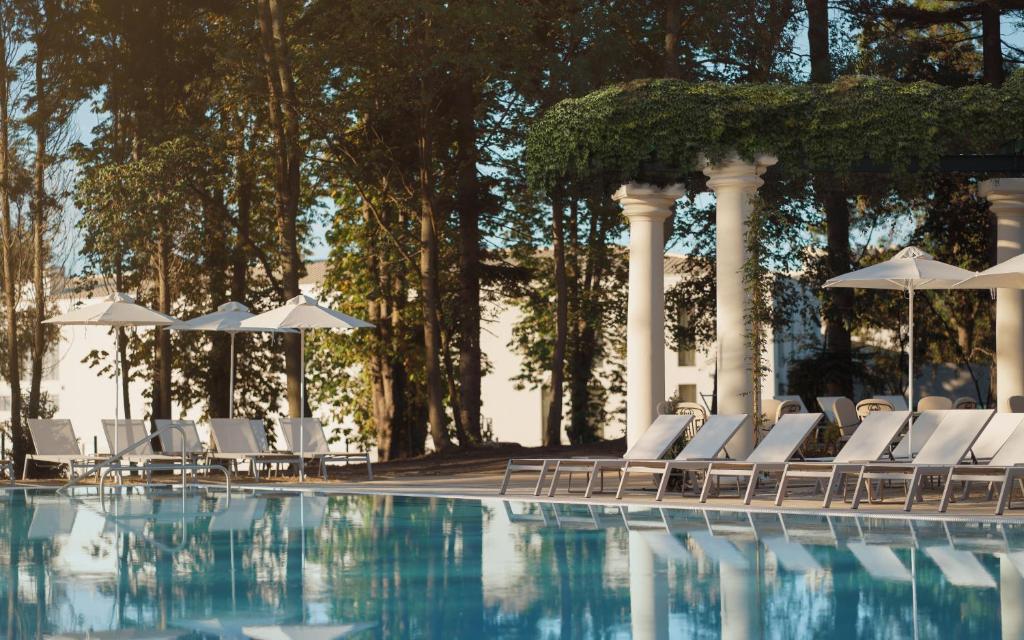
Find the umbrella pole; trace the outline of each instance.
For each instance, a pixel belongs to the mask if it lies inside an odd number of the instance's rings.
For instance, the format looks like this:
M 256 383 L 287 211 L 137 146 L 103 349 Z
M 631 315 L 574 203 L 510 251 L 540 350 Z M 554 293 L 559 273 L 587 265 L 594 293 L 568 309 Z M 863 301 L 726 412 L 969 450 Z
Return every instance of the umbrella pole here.
M 913 453 L 912 430 L 914 411 L 914 389 L 913 387 L 914 379 L 914 298 L 915 292 L 913 288 L 909 288 L 909 321 L 908 325 L 909 329 L 908 344 L 908 394 L 910 413 L 910 419 L 908 431 L 908 453 L 913 460 Z
M 115 339 L 115 401 L 114 424 L 114 451 L 110 452 L 111 456 L 118 451 L 118 435 L 119 427 L 118 423 L 119 407 L 119 398 L 120 388 L 119 379 L 120 369 L 119 354 L 120 348 L 120 330 L 114 327 Z
M 229 387 L 229 419 L 233 417 L 233 412 L 234 390 L 233 392 L 234 382 L 235 354 L 235 332 L 230 332 L 230 364 Z
M 300 483 L 304 481 L 304 425 L 305 389 L 304 349 L 304 329 L 300 329 L 300 400 L 299 445 L 300 452 L 299 475 Z

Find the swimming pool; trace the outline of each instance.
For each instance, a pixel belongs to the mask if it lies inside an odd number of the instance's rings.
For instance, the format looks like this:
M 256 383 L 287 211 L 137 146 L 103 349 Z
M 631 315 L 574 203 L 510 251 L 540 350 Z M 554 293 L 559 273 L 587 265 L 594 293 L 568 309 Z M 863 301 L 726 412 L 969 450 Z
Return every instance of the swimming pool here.
M 100 501 L 94 494 L 66 498 L 42 491 L 9 491 L 0 506 L 0 634 L 7 637 L 266 638 L 532 638 L 537 637 L 626 638 L 812 638 L 1015 637 L 1024 632 L 1024 528 L 1009 525 L 644 508 L 626 509 L 504 501 L 480 501 L 383 496 L 268 494 L 232 496 L 152 490 Z

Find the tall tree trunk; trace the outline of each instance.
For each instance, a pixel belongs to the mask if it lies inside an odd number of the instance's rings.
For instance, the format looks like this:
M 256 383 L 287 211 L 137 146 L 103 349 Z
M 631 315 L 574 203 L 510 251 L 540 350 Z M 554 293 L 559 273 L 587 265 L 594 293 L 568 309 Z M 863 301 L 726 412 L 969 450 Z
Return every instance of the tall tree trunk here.
M 999 87 L 1004 81 L 1004 69 L 1001 36 L 1001 12 L 997 2 L 982 2 L 980 6 L 982 18 L 983 81 L 987 84 Z
M 566 268 L 564 214 L 561 202 L 556 202 L 552 209 L 553 252 L 556 292 L 555 342 L 550 369 L 551 402 L 549 406 L 542 442 L 545 446 L 558 445 L 561 441 L 561 428 L 563 404 L 563 387 L 568 327 L 568 286 Z
M 470 442 L 479 442 L 481 438 L 481 397 L 482 355 L 480 343 L 481 320 L 480 271 L 481 258 L 479 225 L 483 205 L 477 167 L 477 133 L 475 117 L 479 96 L 472 82 L 467 79 L 457 93 L 456 107 L 458 111 L 456 123 L 457 155 L 456 160 L 458 169 L 456 203 L 459 215 L 459 237 L 460 241 L 459 266 L 460 303 L 459 358 L 460 424 Z
M 831 394 L 851 396 L 853 391 L 852 368 L 852 345 L 849 327 L 853 304 L 854 294 L 850 288 L 825 289 L 823 296 L 822 314 L 825 331 L 825 348 L 838 375 L 830 376 L 826 383 Z M 851 214 L 847 192 L 834 186 L 834 177 L 827 175 L 814 175 L 813 180 L 816 197 L 824 212 L 827 230 L 827 276 L 832 277 L 847 272 L 852 264 L 849 235 Z M 811 83 L 826 83 L 832 80 L 833 68 L 829 44 L 829 21 L 827 0 L 805 0 L 808 16 L 808 47 L 811 63 Z
M 22 468 L 29 444 L 22 425 L 20 367 L 17 334 L 18 323 L 17 290 L 22 280 L 17 270 L 15 253 L 17 241 L 11 210 L 11 170 L 12 156 L 10 140 L 10 82 L 13 74 L 9 64 L 11 54 L 8 50 L 9 25 L 0 25 L 0 99 L 0 191 L 0 213 L 2 217 L 2 247 L 0 254 L 2 259 L 4 308 L 6 315 L 6 338 L 7 360 L 5 373 L 10 386 L 11 396 L 11 412 L 10 425 L 14 458 L 18 474 Z
M 156 334 L 157 359 L 156 376 L 156 383 L 153 395 L 152 417 L 168 419 L 172 417 L 172 357 L 170 332 L 157 329 Z M 167 218 L 170 212 L 160 212 L 158 227 L 157 250 L 157 303 L 159 312 L 170 316 L 172 300 L 171 273 L 171 241 Z
M 419 152 L 420 240 L 420 285 L 422 297 L 428 420 L 435 449 L 440 451 L 448 448 L 451 444 L 447 431 L 447 423 L 443 399 L 444 395 L 440 367 L 441 338 L 438 317 L 440 302 L 438 275 L 439 250 L 435 216 L 431 195 L 433 186 L 430 165 L 432 158 L 432 143 L 428 129 L 430 125 L 425 114 L 421 119 L 418 144 Z
M 300 294 L 299 279 L 304 267 L 298 243 L 297 222 L 299 208 L 300 172 L 303 150 L 300 144 L 298 106 L 285 21 L 280 0 L 258 0 L 258 15 L 263 56 L 268 87 L 268 118 L 274 141 L 274 164 L 275 208 L 282 255 L 282 270 L 281 285 L 285 297 L 290 299 Z M 295 334 L 284 334 L 284 342 L 286 359 L 285 367 L 290 416 L 297 417 L 305 408 L 300 408 L 301 365 L 300 360 L 300 337 Z
M 121 366 L 120 377 L 122 402 L 125 419 L 131 419 L 130 382 L 130 364 L 127 357 L 127 336 L 125 328 L 115 328 L 117 356 Z M 115 267 L 114 277 L 115 281 L 115 291 L 124 292 L 124 279 L 122 261 L 119 257 Z
M 663 76 L 670 78 L 678 78 L 682 75 L 679 63 L 679 45 L 681 21 L 680 6 L 681 0 L 665 0 L 665 29 L 663 55 L 664 53 L 664 60 Z
M 47 204 L 45 182 L 45 171 L 47 164 L 47 111 L 44 107 L 46 92 L 43 63 L 46 53 L 45 44 L 37 31 L 34 41 L 35 50 L 34 55 L 36 118 L 34 129 L 36 143 L 33 172 L 33 203 L 32 220 L 34 313 L 32 319 L 32 342 L 28 418 L 38 418 L 40 414 L 42 369 L 46 346 L 44 320 L 46 312 L 46 294 L 44 280 L 44 269 L 47 259 L 44 249 Z

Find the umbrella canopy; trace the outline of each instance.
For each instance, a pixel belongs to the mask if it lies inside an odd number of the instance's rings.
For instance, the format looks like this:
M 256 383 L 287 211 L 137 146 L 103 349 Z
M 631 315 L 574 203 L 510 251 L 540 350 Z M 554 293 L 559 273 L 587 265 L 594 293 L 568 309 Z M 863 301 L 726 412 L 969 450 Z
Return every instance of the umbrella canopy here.
M 165 326 L 177 322 L 175 318 L 147 308 L 136 303 L 134 298 L 127 294 L 116 292 L 104 298 L 101 302 L 73 309 L 61 315 L 45 320 L 44 323 L 67 325 L 89 325 L 118 327 L 141 326 Z
M 993 289 L 997 288 L 1024 289 L 1024 254 L 1018 255 L 955 284 L 953 288 L 958 289 Z
M 905 291 L 909 294 L 908 379 L 908 396 L 910 409 L 914 410 L 913 378 L 914 314 L 914 291 L 919 290 L 951 289 L 955 284 L 975 275 L 973 272 L 935 260 L 931 255 L 915 247 L 911 246 L 903 249 L 886 261 L 830 279 L 824 284 L 826 288 L 844 287 L 851 288 L 884 289 Z
M 948 289 L 960 282 L 975 275 L 975 273 L 934 259 L 931 255 L 915 247 L 911 246 L 903 249 L 889 260 L 830 279 L 824 284 L 826 288 L 838 287 L 897 290 L 908 291 L 930 289 Z
M 77 308 L 55 317 L 45 320 L 44 323 L 66 325 L 108 326 L 117 328 L 147 326 L 168 326 L 178 321 L 174 318 L 137 304 L 132 296 L 115 291 L 98 303 Z M 119 376 L 120 372 L 119 353 L 115 340 L 115 372 L 114 453 L 118 448 L 118 432 L 117 424 L 119 409 Z
M 270 327 L 274 329 L 296 329 L 300 330 L 328 328 L 346 329 L 351 328 L 372 328 L 373 324 L 320 305 L 316 299 L 305 295 L 298 295 L 288 301 L 285 305 L 250 318 L 240 324 L 244 328 Z
M 220 305 L 216 312 L 207 314 L 185 321 L 178 321 L 166 327 L 167 330 L 184 331 L 213 331 L 229 333 L 230 337 L 229 409 L 229 418 L 233 417 L 235 353 L 235 334 L 242 332 L 296 332 L 292 329 L 280 329 L 269 327 L 243 327 L 242 322 L 248 320 L 254 316 L 245 305 L 238 302 L 231 301 Z
M 320 305 L 316 299 L 305 295 L 298 295 L 288 301 L 285 305 L 250 318 L 240 323 L 243 328 L 270 327 L 274 329 L 297 329 L 300 333 L 300 417 L 304 417 L 305 397 L 304 352 L 304 332 L 310 329 L 333 329 L 370 328 L 374 326 L 370 323 Z M 300 481 L 304 480 L 304 420 L 300 420 L 299 455 L 299 471 Z

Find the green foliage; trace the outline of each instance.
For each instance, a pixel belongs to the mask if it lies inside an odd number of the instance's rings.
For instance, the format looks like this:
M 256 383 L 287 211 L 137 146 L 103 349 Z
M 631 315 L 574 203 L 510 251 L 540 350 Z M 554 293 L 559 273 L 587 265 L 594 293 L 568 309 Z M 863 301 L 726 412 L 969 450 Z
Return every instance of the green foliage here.
M 529 130 L 526 152 L 529 183 L 544 192 L 566 183 L 595 183 L 609 187 L 633 180 L 661 185 L 684 179 L 704 161 L 717 162 L 735 154 L 750 161 L 759 153 L 771 153 L 779 158 L 778 170 L 785 175 L 799 176 L 813 170 L 849 175 L 866 166 L 889 169 L 897 176 L 935 169 L 944 154 L 995 152 L 1024 145 L 1024 73 L 1018 71 L 1000 88 L 981 85 L 953 88 L 925 82 L 903 83 L 875 77 L 844 77 L 829 85 L 731 85 L 715 83 L 696 84 L 664 79 L 635 81 L 611 86 L 581 97 L 564 100 L 547 111 Z

